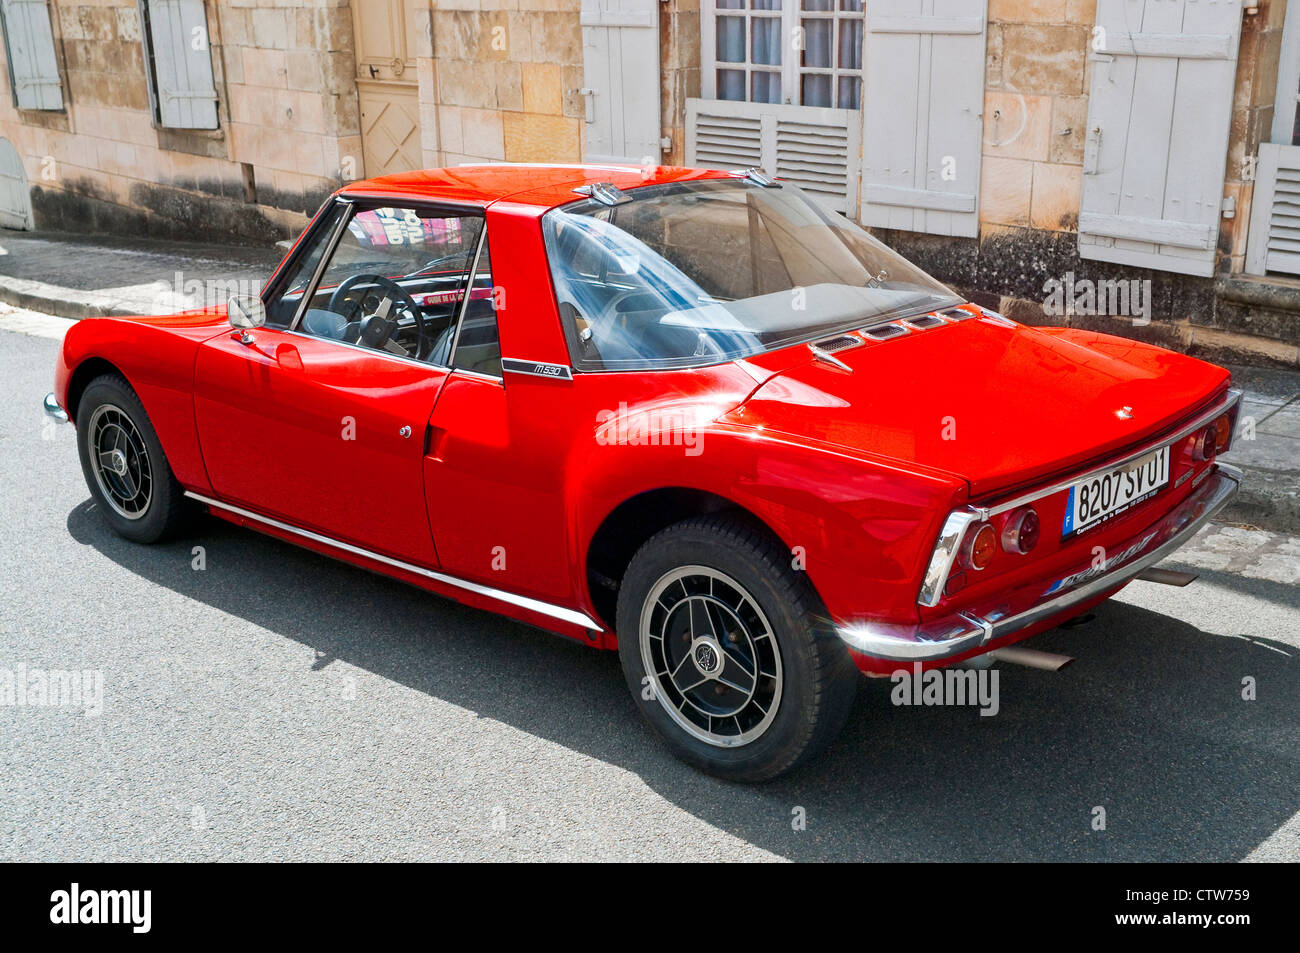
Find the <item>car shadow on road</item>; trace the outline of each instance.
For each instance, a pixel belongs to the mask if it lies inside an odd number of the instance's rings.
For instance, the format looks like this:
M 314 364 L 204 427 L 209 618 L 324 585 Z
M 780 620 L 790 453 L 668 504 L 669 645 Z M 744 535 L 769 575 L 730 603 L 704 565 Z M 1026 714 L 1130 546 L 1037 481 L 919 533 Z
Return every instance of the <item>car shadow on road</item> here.
M 149 548 L 113 536 L 90 500 L 71 510 L 66 525 L 72 536 L 138 576 L 314 649 L 316 670 L 338 660 L 634 773 L 668 802 L 752 844 L 792 860 L 1240 860 L 1300 810 L 1300 763 L 1296 756 L 1296 713 L 1300 706 L 1295 649 L 1266 639 L 1210 635 L 1182 622 L 1123 602 L 1107 602 L 1087 627 L 1053 631 L 1033 640 L 1036 647 L 1077 656 L 1076 664 L 1057 674 L 1011 667 L 998 668 L 1000 712 L 983 718 L 975 708 L 893 706 L 889 681 L 863 679 L 858 704 L 842 736 L 819 762 L 763 787 L 734 785 L 703 776 L 674 760 L 639 719 L 615 657 L 215 520 L 205 520 L 192 538 Z M 206 548 L 207 571 L 192 572 L 188 553 L 196 543 Z M 1257 701 L 1241 698 L 1246 677 L 1257 684 Z

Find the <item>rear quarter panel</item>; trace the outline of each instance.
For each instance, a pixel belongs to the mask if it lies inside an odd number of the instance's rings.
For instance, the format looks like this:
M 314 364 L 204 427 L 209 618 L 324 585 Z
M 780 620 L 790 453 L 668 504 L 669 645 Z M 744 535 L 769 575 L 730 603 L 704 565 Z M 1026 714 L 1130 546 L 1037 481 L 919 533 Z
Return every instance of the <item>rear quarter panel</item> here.
M 944 516 L 965 497 L 966 484 L 945 474 L 917 473 L 896 465 L 740 425 L 726 418 L 727 404 L 739 403 L 753 380 L 739 381 L 734 365 L 695 371 L 641 375 L 640 382 L 626 374 L 580 375 L 576 382 L 579 410 L 574 419 L 574 455 L 568 492 L 574 512 L 572 563 L 584 579 L 588 545 L 603 520 L 624 501 L 659 488 L 685 488 L 707 492 L 740 506 L 762 521 L 790 551 L 791 565 L 805 571 L 835 621 L 843 623 L 867 619 L 915 622 L 917 587 Z M 688 413 L 700 414 L 701 424 L 674 439 L 672 426 L 655 426 L 654 421 L 683 419 Z M 657 434 L 657 444 L 636 434 Z

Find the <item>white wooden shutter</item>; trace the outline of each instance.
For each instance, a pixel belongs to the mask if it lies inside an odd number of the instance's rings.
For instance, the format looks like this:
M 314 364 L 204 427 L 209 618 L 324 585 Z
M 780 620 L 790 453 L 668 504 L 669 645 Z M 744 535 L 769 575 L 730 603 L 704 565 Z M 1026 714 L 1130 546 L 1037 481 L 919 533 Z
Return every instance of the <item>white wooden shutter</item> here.
M 31 230 L 34 226 L 29 186 L 21 158 L 9 139 L 0 138 L 0 228 Z
M 860 116 L 857 111 L 787 105 L 696 99 L 687 100 L 686 165 L 730 170 L 757 167 L 793 183 L 833 210 L 855 217 L 857 210 L 857 170 L 859 158 Z
M 1203 276 L 1213 275 L 1221 207 L 1242 6 L 1221 0 L 1099 0 L 1098 24 L 1104 31 L 1104 48 L 1093 53 L 1079 236 L 1080 255 L 1085 258 Z
M 6 44 L 15 102 L 19 109 L 42 110 L 62 110 L 63 100 L 50 16 L 47 0 L 3 0 L 2 5 Z
M 218 127 L 217 103 L 203 0 L 146 0 L 149 26 L 149 39 L 153 56 L 155 85 L 159 122 L 164 127 L 195 129 L 214 129 Z
M 583 42 L 586 110 L 586 138 L 585 159 L 590 162 L 660 163 L 661 147 L 659 44 L 659 0 L 582 0 L 580 18 Z
M 986 19 L 984 0 L 867 0 L 866 9 L 862 194 L 862 220 L 865 225 L 972 238 L 978 234 L 978 197 L 982 143 Z
M 1297 120 L 1297 110 L 1300 105 L 1300 2 L 1287 5 L 1283 30 L 1282 47 L 1278 69 L 1278 82 L 1270 142 L 1300 145 L 1295 139 Z
M 1245 265 L 1246 273 L 1260 275 L 1270 272 L 1300 274 L 1300 146 L 1264 143 L 1260 146 L 1257 166 Z

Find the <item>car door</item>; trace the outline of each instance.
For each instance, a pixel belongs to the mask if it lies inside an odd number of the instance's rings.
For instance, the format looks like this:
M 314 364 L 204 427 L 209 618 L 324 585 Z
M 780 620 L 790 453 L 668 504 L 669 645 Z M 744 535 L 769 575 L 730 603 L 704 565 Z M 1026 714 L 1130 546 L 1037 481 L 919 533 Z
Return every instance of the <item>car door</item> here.
M 570 604 L 574 597 L 567 547 L 569 532 L 564 506 L 571 389 L 566 368 L 552 367 L 566 376 L 552 377 L 540 372 L 503 374 L 497 304 L 505 289 L 494 282 L 488 250 L 493 238 L 490 232 L 478 262 L 468 301 L 449 362 L 453 367 L 430 420 L 429 451 L 424 464 L 429 518 L 443 571 L 496 589 L 553 603 Z M 545 279 L 522 269 L 518 250 L 504 265 L 513 268 L 517 287 L 537 288 Z M 517 294 L 510 305 L 529 321 L 527 295 Z M 519 247 L 506 240 L 501 247 Z
M 481 212 L 349 206 L 333 211 L 313 231 L 297 259 L 267 293 L 267 326 L 215 337 L 200 347 L 195 374 L 195 419 L 207 471 L 218 498 L 365 549 L 430 566 L 438 565 L 425 507 L 422 461 L 427 423 L 450 370 L 441 359 L 462 307 L 464 282 L 482 233 Z M 411 329 L 412 306 L 420 311 L 419 330 Z M 389 328 L 389 335 L 371 334 L 375 327 Z

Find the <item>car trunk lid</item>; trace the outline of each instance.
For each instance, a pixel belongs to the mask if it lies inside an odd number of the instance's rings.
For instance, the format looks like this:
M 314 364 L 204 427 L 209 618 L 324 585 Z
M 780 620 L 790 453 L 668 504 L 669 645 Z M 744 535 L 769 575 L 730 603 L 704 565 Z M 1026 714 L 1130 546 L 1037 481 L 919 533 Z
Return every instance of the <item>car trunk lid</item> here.
M 785 366 L 765 378 L 733 417 L 736 422 L 928 466 L 966 479 L 976 500 L 1017 488 L 1105 459 L 1125 448 L 1159 435 L 1219 394 L 1227 384 L 1228 372 L 1211 364 L 1138 342 L 1079 330 L 1027 328 L 993 315 L 919 329 L 909 328 L 880 340 L 866 337 L 861 345 L 840 341 L 827 357 L 804 346 L 773 353 L 764 363 L 770 368 L 782 361 Z

